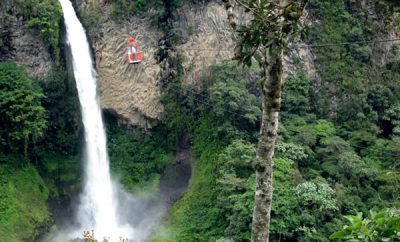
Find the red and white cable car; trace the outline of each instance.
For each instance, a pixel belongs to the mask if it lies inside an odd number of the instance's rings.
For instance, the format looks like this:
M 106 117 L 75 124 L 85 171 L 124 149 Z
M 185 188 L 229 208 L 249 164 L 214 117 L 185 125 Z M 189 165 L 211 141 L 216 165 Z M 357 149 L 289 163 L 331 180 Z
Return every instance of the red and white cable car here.
M 143 61 L 143 57 L 138 43 L 137 43 L 133 37 L 130 37 L 128 40 L 127 45 L 126 58 L 129 64 L 134 64 L 139 63 Z

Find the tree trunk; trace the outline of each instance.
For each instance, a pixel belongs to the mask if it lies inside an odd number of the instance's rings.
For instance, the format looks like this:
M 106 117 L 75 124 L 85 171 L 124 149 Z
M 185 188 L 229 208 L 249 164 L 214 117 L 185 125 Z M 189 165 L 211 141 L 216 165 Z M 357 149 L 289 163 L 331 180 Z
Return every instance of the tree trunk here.
M 282 48 L 269 48 L 266 57 L 266 63 L 263 67 L 263 78 L 260 83 L 260 87 L 262 92 L 262 107 L 263 113 L 259 139 L 257 148 L 256 161 L 256 180 L 255 203 L 253 212 L 252 231 L 252 242 L 269 242 L 269 231 L 273 189 L 273 159 L 278 128 L 278 117 L 281 104 L 282 82 Z
M 28 147 L 29 135 L 25 135 L 24 138 L 24 154 L 25 158 L 28 157 Z

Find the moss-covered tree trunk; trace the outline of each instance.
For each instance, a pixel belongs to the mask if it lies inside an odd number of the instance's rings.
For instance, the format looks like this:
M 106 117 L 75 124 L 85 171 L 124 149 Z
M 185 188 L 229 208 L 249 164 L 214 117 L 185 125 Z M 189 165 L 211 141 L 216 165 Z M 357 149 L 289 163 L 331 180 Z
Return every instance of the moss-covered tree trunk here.
M 283 61 L 283 49 L 291 38 L 296 35 L 300 17 L 308 0 L 224 0 L 228 15 L 229 22 L 239 35 L 239 37 L 235 51 L 236 58 L 243 64 L 251 65 L 253 58 L 261 67 L 263 71 L 261 78 L 260 85 L 262 97 L 262 106 L 263 112 L 262 116 L 260 133 L 256 157 L 256 180 L 255 203 L 253 212 L 252 231 L 252 242 L 268 242 L 270 225 L 273 189 L 273 159 L 278 129 L 278 118 L 281 104 Z M 250 22 L 238 24 L 233 9 L 236 4 L 242 7 L 251 14 L 253 19 Z
M 253 212 L 252 231 L 252 241 L 257 242 L 264 242 L 269 241 L 269 232 L 273 190 L 273 159 L 278 128 L 278 119 L 281 103 L 282 81 L 282 48 L 275 49 L 275 53 L 271 47 L 267 54 L 267 62 L 263 67 L 263 78 L 260 83 L 260 87 L 262 92 L 262 104 L 263 108 L 262 121 L 256 156 L 256 180 L 255 203 Z

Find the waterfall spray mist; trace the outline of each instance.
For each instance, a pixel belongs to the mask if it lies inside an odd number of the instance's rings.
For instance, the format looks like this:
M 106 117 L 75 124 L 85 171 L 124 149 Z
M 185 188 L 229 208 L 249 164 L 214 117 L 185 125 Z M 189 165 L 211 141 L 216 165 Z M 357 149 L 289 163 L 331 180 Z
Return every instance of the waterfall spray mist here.
M 84 29 L 82 25 L 77 17 L 73 7 L 69 0 L 59 0 L 63 8 L 67 37 L 67 42 L 71 50 L 73 71 L 78 91 L 85 133 L 85 159 L 86 163 L 85 172 L 86 178 L 85 185 L 78 212 L 78 221 L 81 227 L 77 232 L 82 234 L 84 230 L 94 230 L 97 238 L 101 238 L 106 237 L 114 240 L 120 237 L 127 238 L 133 238 L 133 230 L 128 226 L 120 224 L 117 214 L 117 206 L 116 191 L 114 191 L 109 171 L 109 162 L 106 147 L 106 139 L 99 101 L 97 94 L 96 79 L 96 74 L 94 70 L 87 39 Z

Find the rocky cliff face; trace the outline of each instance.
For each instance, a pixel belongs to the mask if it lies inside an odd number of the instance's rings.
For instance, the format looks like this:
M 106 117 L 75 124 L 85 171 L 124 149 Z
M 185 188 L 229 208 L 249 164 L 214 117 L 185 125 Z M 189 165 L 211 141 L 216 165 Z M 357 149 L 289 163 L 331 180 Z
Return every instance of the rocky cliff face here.
M 160 40 L 165 39 L 165 35 L 152 20 L 149 14 L 130 16 L 127 20 L 120 22 L 113 21 L 110 17 L 111 6 L 108 1 L 100 0 L 74 0 L 75 5 L 82 13 L 94 10 L 100 13 L 99 20 L 89 32 L 98 75 L 101 102 L 103 108 L 118 115 L 122 121 L 134 126 L 139 126 L 146 129 L 155 125 L 163 112 L 163 106 L 160 101 L 160 83 L 163 73 L 169 72 L 162 61 L 157 60 L 157 52 L 163 47 Z M 233 47 L 232 38 L 232 31 L 227 21 L 224 6 L 218 3 L 211 2 L 203 5 L 194 5 L 186 3 L 173 13 L 173 18 L 166 20 L 172 22 L 171 29 L 179 39 L 174 47 L 173 54 L 183 56 L 184 82 L 193 86 L 209 65 L 224 59 L 231 59 Z M 30 76 L 44 77 L 49 75 L 52 70 L 52 58 L 48 44 L 44 43 L 36 31 L 30 30 L 26 27 L 26 22 L 16 9 L 13 0 L 6 0 L 5 4 L 0 6 L 0 60 L 12 60 L 21 65 L 25 66 Z M 144 57 L 144 62 L 137 65 L 127 64 L 124 57 L 128 36 L 134 36 L 140 44 Z
M 43 77 L 49 74 L 52 69 L 52 58 L 49 49 L 49 45 L 45 43 L 38 34 L 26 27 L 26 22 L 18 12 L 12 0 L 6 0 L 1 2 L 0 9 L 0 61 L 9 60 L 15 61 L 16 63 L 24 66 L 30 76 L 39 77 Z
M 101 8 L 102 17 L 92 39 L 100 85 L 101 100 L 104 108 L 115 113 L 129 124 L 146 128 L 152 127 L 160 117 L 163 111 L 163 107 L 159 100 L 160 94 L 160 82 L 164 72 L 169 72 L 162 63 L 158 62 L 156 58 L 156 51 L 164 47 L 159 45 L 160 41 L 164 37 L 148 17 L 141 18 L 134 15 L 127 20 L 120 23 L 113 22 L 109 16 L 110 6 L 100 0 L 80 0 L 76 2 L 83 11 L 92 8 Z M 223 4 L 215 2 L 210 2 L 202 5 L 186 3 L 173 13 L 171 30 L 177 38 L 173 51 L 182 57 L 183 77 L 185 85 L 196 85 L 199 80 L 207 71 L 209 65 L 232 58 L 234 45 L 233 39 L 234 34 L 227 20 L 226 11 Z M 293 52 L 286 59 L 286 72 L 293 75 L 304 69 L 317 84 L 321 81 L 314 63 L 314 57 L 310 49 L 304 48 Z M 145 61 L 138 65 L 128 65 L 124 59 L 125 45 L 129 36 L 134 36 L 141 45 Z M 293 56 L 300 58 L 301 65 L 290 62 Z M 243 14 L 239 15 L 243 18 Z
M 124 22 L 118 23 L 111 20 L 108 14 L 104 14 L 101 19 L 92 41 L 98 76 L 102 107 L 118 115 L 121 119 L 132 125 L 148 128 L 152 127 L 163 111 L 163 107 L 159 101 L 160 91 L 158 85 L 158 78 L 160 71 L 160 67 L 155 58 L 155 53 L 157 49 L 157 42 L 161 37 L 155 28 L 150 25 L 151 21 L 147 18 L 141 18 L 133 16 Z M 124 56 L 126 49 L 126 42 L 129 36 L 134 36 L 136 40 L 140 43 L 143 53 L 144 61 L 140 64 L 128 64 Z M 102 6 L 102 11 L 106 12 L 110 10 L 106 6 Z
M 78 9 L 78 11 L 85 11 L 102 7 L 103 6 L 105 1 L 103 0 L 72 0 L 75 4 Z
M 177 45 L 177 51 L 183 57 L 184 77 L 185 83 L 195 85 L 198 80 L 204 73 L 209 65 L 214 64 L 222 60 L 232 59 L 233 55 L 234 44 L 233 41 L 233 31 L 227 19 L 227 14 L 224 5 L 215 2 L 211 2 L 202 6 L 196 5 L 185 4 L 178 10 L 173 24 L 173 28 L 177 35 L 182 38 L 181 43 Z
M 118 115 L 120 119 L 131 125 L 146 128 L 150 128 L 156 124 L 163 112 L 163 106 L 160 101 L 160 83 L 164 73 L 171 71 L 157 57 L 158 52 L 162 47 L 162 41 L 168 33 L 161 32 L 149 14 L 131 16 L 126 21 L 116 22 L 110 18 L 111 4 L 104 0 L 74 0 L 75 4 L 82 13 L 95 10 L 99 13 L 99 19 L 90 31 L 90 37 L 98 75 L 101 100 L 103 108 Z M 224 6 L 216 1 L 211 1 L 207 3 L 194 5 L 186 2 L 170 17 L 170 30 L 178 38 L 170 51 L 180 55 L 182 60 L 184 84 L 195 85 L 206 70 L 209 65 L 225 59 L 230 59 L 233 55 L 233 32 L 228 23 Z M 10 0 L 5 0 L 5 4 L 0 5 L 0 60 L 12 60 L 26 67 L 31 76 L 46 76 L 52 71 L 52 60 L 48 45 L 33 31 L 27 29 L 24 19 L 20 16 Z M 286 58 L 286 73 L 294 75 L 302 69 L 310 76 L 317 91 L 322 82 L 318 72 L 318 67 L 314 63 L 315 57 L 311 48 L 299 48 Z M 126 47 L 126 42 L 129 36 L 134 36 L 140 44 L 144 57 L 144 62 L 137 65 L 127 64 L 124 58 Z M 367 1 L 363 1 L 359 3 L 369 18 L 376 18 L 374 6 Z M 378 57 L 383 65 L 391 45 L 385 45 L 385 49 L 373 48 L 374 55 Z M 388 38 L 396 36 L 394 31 L 387 31 L 381 35 Z M 300 63 L 293 63 L 291 56 L 296 56 Z
M 400 26 L 396 25 L 400 23 L 399 19 L 399 15 L 390 19 L 386 19 L 385 16 L 380 15 L 375 2 L 364 0 L 359 2 L 360 8 L 364 11 L 369 22 L 377 24 L 379 27 L 379 33 L 377 33 L 377 39 L 395 39 L 399 38 L 400 34 Z M 393 42 L 389 42 L 384 44 L 371 45 L 373 55 L 375 56 L 376 60 L 381 66 L 385 65 L 390 58 L 388 58 L 395 44 L 397 43 Z
M 157 60 L 157 50 L 166 47 L 160 44 L 165 37 L 163 33 L 154 25 L 149 17 L 132 16 L 123 22 L 116 22 L 111 19 L 109 14 L 111 6 L 101 1 L 88 1 L 77 1 L 76 3 L 82 11 L 92 8 L 100 8 L 101 16 L 93 35 L 91 36 L 100 86 L 100 95 L 103 108 L 112 112 L 131 125 L 149 128 L 153 126 L 161 116 L 163 109 L 160 99 L 160 82 L 164 72 L 168 72 L 162 62 Z M 172 32 L 179 38 L 178 43 L 174 48 L 174 55 L 179 54 L 183 57 L 184 82 L 188 84 L 195 84 L 209 65 L 224 59 L 232 58 L 232 31 L 227 21 L 224 5 L 213 2 L 207 4 L 194 6 L 186 3 L 177 11 L 173 13 Z M 127 64 L 124 58 L 128 36 L 133 36 L 140 44 L 145 60 L 139 65 Z

